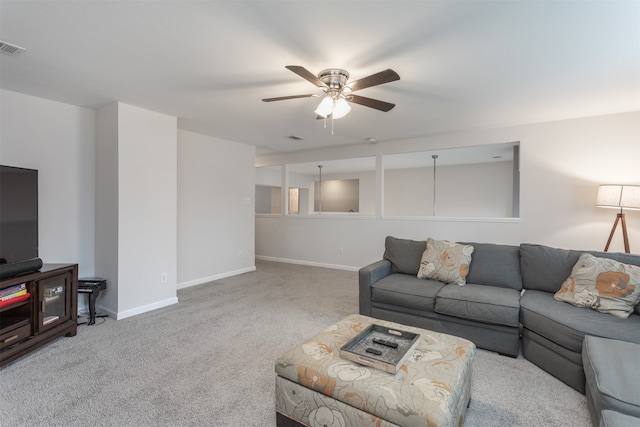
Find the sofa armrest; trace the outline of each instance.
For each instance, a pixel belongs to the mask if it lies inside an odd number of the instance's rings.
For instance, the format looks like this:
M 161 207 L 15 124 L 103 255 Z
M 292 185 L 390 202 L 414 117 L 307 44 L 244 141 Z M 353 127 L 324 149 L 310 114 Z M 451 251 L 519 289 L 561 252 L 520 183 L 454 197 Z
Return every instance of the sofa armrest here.
M 379 280 L 391 274 L 391 262 L 385 259 L 373 263 L 364 267 L 359 270 L 359 304 L 360 314 L 368 316 L 371 316 L 371 285 L 372 285 Z

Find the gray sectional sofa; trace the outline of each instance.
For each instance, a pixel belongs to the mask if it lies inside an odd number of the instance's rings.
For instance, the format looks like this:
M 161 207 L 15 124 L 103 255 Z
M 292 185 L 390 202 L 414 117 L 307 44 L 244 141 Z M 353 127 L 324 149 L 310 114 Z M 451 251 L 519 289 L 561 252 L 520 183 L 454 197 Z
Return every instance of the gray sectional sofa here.
M 417 241 L 387 237 L 383 259 L 359 270 L 359 296 L 360 314 L 459 336 L 471 340 L 479 347 L 512 356 L 517 356 L 519 351 L 519 318 L 522 283 L 518 246 L 470 243 L 475 248 L 465 287 L 417 278 L 421 257 L 426 248 L 426 241 Z
M 518 355 L 521 341 L 524 357 L 580 392 L 584 393 L 585 379 L 581 355 L 583 338 L 588 335 L 640 343 L 640 307 L 635 306 L 635 312 L 625 319 L 555 300 L 554 295 L 569 276 L 580 255 L 585 252 L 600 257 L 640 266 L 640 255 L 566 250 L 531 244 L 523 244 L 516 246 L 485 243 L 463 243 L 474 247 L 465 286 L 416 278 L 427 242 L 389 237 L 385 240 L 384 258 L 359 270 L 359 296 L 360 314 L 464 337 L 474 342 L 478 347 L 514 357 Z

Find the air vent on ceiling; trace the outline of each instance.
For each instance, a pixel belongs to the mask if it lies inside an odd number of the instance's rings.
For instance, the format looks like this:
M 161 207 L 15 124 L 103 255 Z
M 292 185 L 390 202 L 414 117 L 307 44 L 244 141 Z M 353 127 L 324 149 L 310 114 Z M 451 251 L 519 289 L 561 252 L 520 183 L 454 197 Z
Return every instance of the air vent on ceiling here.
M 7 42 L 0 40 L 0 53 L 12 56 L 17 56 L 26 51 L 27 50 L 23 48 L 16 45 L 11 44 Z
M 303 139 L 299 137 L 294 135 L 290 135 L 292 136 L 287 136 L 286 138 L 294 140 L 301 140 Z

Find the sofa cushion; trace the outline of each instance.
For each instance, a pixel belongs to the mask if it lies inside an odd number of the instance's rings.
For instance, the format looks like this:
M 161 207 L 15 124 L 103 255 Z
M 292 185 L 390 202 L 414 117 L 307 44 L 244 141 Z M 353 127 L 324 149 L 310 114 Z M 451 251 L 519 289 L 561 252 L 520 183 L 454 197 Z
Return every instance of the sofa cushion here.
M 383 303 L 401 307 L 430 312 L 434 311 L 436 293 L 445 285 L 441 282 L 429 280 L 421 280 L 412 275 L 396 273 L 388 276 L 378 281 L 372 285 L 371 294 L 372 301 L 379 303 Z
M 612 259 L 627 264 L 631 264 L 640 266 L 640 255 L 591 251 L 581 251 L 561 249 L 541 245 L 529 244 L 520 244 L 520 257 L 523 286 L 526 289 L 540 290 L 554 293 L 558 291 L 564 281 L 570 274 L 580 255 L 584 253 L 589 253 L 597 257 Z
M 484 285 L 488 285 L 519 290 L 522 290 L 522 278 L 520 270 L 520 252 L 518 246 L 503 245 L 486 243 L 464 242 L 460 242 L 461 244 L 474 246 L 474 250 L 469 268 L 469 273 L 466 280 L 469 283 Z
M 587 336 L 584 341 L 582 356 L 587 386 L 594 412 L 598 414 L 602 411 L 608 409 L 634 416 L 640 418 L 640 356 L 640 345 L 623 341 Z
M 408 274 L 415 276 L 418 272 L 422 255 L 426 248 L 426 241 L 418 241 L 396 238 L 388 235 L 385 240 L 385 251 L 383 257 L 391 262 L 392 266 L 392 272 Z
M 469 284 L 463 287 L 453 284 L 449 284 L 440 289 L 436 297 L 435 309 L 437 313 L 480 322 L 509 326 L 518 327 L 519 323 L 520 292 L 514 290 L 481 285 Z
M 473 246 L 460 244 L 443 240 L 436 240 L 428 238 L 426 244 L 426 249 L 423 254 L 420 261 L 420 266 L 417 276 L 420 279 L 431 279 L 440 281 L 444 283 L 454 283 L 460 285 L 465 285 L 471 260 L 471 256 L 474 250 Z
M 524 327 L 538 334 L 563 347 L 579 353 L 582 349 L 582 343 L 585 335 L 592 335 L 632 342 L 640 343 L 640 315 L 632 314 L 626 319 L 621 319 L 602 313 L 577 307 L 555 300 L 552 293 L 533 290 L 526 290 L 520 300 L 520 320 Z
M 599 427 L 637 427 L 640 423 L 640 418 L 610 410 L 605 410 L 601 412 L 601 417 Z
M 571 274 L 563 284 L 561 288 L 554 296 L 556 300 L 570 303 L 578 307 L 586 307 L 624 319 L 630 315 L 640 300 L 640 267 L 621 263 L 617 261 L 605 258 L 597 258 L 590 254 L 582 254 L 573 269 Z

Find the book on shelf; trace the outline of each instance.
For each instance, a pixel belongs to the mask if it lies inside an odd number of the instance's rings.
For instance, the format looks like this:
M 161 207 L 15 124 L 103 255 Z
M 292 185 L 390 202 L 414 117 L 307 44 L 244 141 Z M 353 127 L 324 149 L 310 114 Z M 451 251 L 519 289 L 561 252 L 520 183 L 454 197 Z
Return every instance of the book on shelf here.
M 23 289 L 23 290 L 10 294 L 6 296 L 0 297 L 0 301 L 4 301 L 12 299 L 16 297 L 21 296 L 27 294 L 27 293 L 26 289 Z
M 9 288 L 0 289 L 0 298 L 13 294 L 20 291 L 25 290 L 26 292 L 26 283 L 21 283 L 23 284 L 20 284 L 8 287 Z
M 29 298 L 30 294 L 28 293 L 24 293 L 26 294 L 22 295 L 12 298 L 5 300 L 0 300 L 0 308 L 3 307 L 9 306 L 23 301 Z

